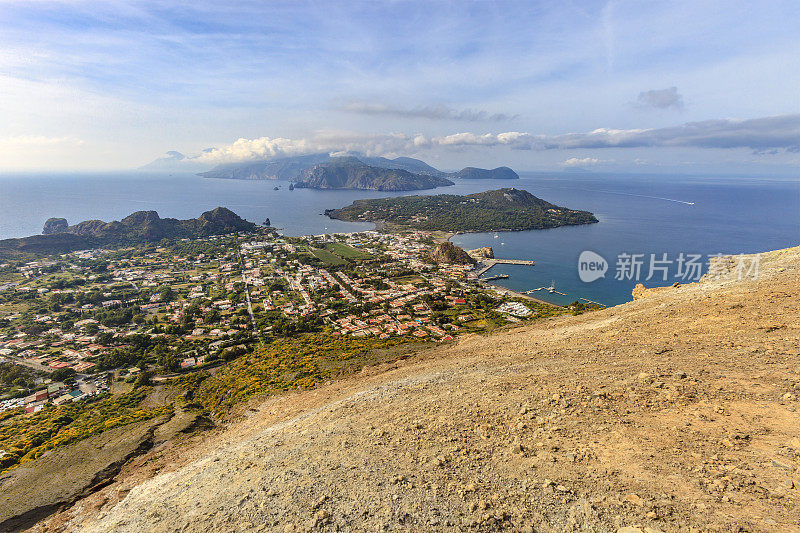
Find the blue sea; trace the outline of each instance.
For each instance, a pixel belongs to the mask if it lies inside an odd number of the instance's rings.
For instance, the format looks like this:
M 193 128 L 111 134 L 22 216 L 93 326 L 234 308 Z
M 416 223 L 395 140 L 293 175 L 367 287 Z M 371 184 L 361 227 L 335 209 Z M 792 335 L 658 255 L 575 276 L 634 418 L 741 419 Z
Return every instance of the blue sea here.
M 547 230 L 456 235 L 452 242 L 467 249 L 491 245 L 497 258 L 531 259 L 536 266 L 497 265 L 489 273 L 510 275 L 497 283 L 518 291 L 553 285 L 564 296 L 541 290 L 535 296 L 561 304 L 584 298 L 612 306 L 630 300 L 635 279 L 615 279 L 620 253 L 636 256 L 641 263 L 639 281 L 650 287 L 686 280 L 676 275 L 678 254 L 699 254 L 705 264 L 709 255 L 761 252 L 800 244 L 800 179 L 782 179 L 706 176 L 644 175 L 609 175 L 590 173 L 525 173 L 516 181 L 462 180 L 452 187 L 405 194 L 465 194 L 503 187 L 519 187 L 555 204 L 593 212 L 600 222 L 596 224 Z M 215 180 L 186 175 L 127 173 L 82 174 L 21 174 L 0 176 L 0 238 L 19 237 L 40 233 L 47 217 L 63 217 L 73 224 L 88 219 L 117 220 L 137 210 L 156 210 L 162 217 L 191 218 L 217 206 L 226 206 L 251 222 L 262 223 L 266 217 L 287 236 L 372 229 L 372 224 L 333 221 L 322 215 L 325 209 L 346 206 L 355 199 L 383 197 L 399 194 L 361 191 L 288 190 L 288 181 Z M 608 269 L 605 276 L 587 284 L 579 279 L 577 265 L 579 255 L 589 249 L 606 259 Z M 667 270 L 668 280 L 662 280 L 662 269 L 647 281 L 652 253 Z

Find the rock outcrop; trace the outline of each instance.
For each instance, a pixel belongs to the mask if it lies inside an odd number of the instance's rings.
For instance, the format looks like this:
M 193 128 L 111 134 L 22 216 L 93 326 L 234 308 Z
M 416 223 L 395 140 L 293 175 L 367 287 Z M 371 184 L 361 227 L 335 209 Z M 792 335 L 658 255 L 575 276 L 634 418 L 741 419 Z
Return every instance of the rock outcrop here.
M 50 219 L 45 225 L 44 235 L 35 235 L 30 237 L 0 240 L 0 251 L 39 252 L 59 252 L 103 246 L 127 245 L 148 242 L 154 242 L 164 239 L 193 238 L 256 230 L 256 225 L 243 219 L 233 212 L 223 207 L 219 207 L 204 213 L 195 219 L 181 220 L 170 218 L 160 218 L 156 211 L 141 211 L 133 213 L 119 221 L 107 222 L 99 220 L 87 220 L 71 226 L 64 227 L 66 219 Z
M 438 244 L 430 253 L 430 259 L 437 264 L 474 264 L 478 261 L 461 248 L 448 241 Z
M 478 261 L 485 259 L 494 259 L 493 247 L 483 247 L 476 249 L 466 251 L 469 255 Z
M 43 229 L 42 234 L 46 235 L 66 232 L 69 226 L 67 220 L 63 218 L 49 218 L 45 223 Z

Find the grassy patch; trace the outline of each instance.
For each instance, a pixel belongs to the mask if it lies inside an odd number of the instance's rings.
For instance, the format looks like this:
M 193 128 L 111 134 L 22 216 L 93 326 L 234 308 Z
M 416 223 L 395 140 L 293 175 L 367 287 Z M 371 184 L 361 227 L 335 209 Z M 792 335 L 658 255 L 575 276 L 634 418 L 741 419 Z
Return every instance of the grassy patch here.
M 337 266 L 346 264 L 346 260 L 339 256 L 325 249 L 315 248 L 311 247 L 310 250 L 313 255 L 324 262 L 327 266 Z
M 371 255 L 346 244 L 335 242 L 337 243 L 327 243 L 325 246 L 326 249 L 339 256 L 346 259 L 361 260 L 369 259 Z

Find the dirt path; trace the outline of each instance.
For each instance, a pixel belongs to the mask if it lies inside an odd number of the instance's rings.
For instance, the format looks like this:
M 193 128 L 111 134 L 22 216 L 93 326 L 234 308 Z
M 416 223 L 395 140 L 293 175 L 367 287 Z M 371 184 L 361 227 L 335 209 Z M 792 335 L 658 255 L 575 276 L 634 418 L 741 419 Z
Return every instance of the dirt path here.
M 800 364 L 800 247 L 762 256 L 759 281 L 701 283 L 652 292 L 632 303 L 576 317 L 564 317 L 486 337 L 473 336 L 449 347 L 311 391 L 274 398 L 248 411 L 249 417 L 224 432 L 163 451 L 146 464 L 133 465 L 119 476 L 119 481 L 42 526 L 39 530 L 134 531 L 304 531 L 309 530 L 508 531 L 800 531 Z

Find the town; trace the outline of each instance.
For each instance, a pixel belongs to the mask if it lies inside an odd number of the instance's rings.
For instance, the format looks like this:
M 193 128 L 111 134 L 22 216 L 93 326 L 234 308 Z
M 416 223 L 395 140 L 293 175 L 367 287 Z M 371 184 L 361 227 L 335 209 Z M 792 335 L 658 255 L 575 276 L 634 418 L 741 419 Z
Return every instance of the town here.
M 428 232 L 382 233 L 373 231 L 300 237 L 284 237 L 268 227 L 257 231 L 138 245 L 124 248 L 86 250 L 0 264 L 0 412 L 30 415 L 62 405 L 128 394 L 144 385 L 182 381 L 198 370 L 213 375 L 232 361 L 263 346 L 311 334 L 323 346 L 327 339 L 346 338 L 385 341 L 387 345 L 448 342 L 465 333 L 483 332 L 514 323 L 570 312 L 484 283 L 472 263 L 437 263 L 430 257 L 437 240 Z M 313 381 L 295 381 L 296 387 Z

